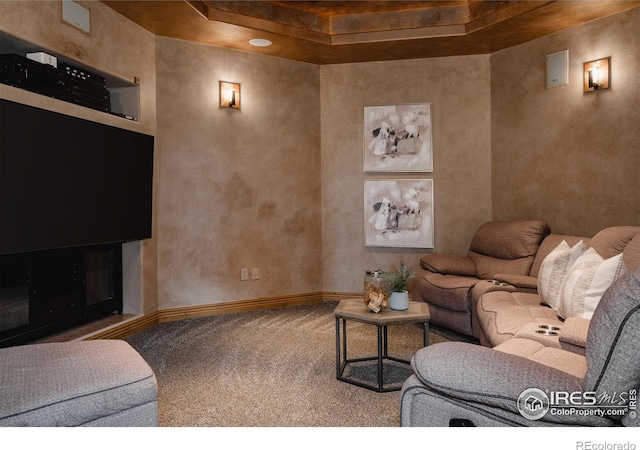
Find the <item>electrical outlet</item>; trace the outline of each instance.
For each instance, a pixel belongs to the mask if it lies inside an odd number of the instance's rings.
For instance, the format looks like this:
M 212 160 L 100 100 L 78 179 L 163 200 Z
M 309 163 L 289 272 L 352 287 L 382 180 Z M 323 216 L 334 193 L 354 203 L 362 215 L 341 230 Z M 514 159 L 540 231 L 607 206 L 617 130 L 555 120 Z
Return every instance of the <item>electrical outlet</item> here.
M 249 273 L 248 268 L 242 268 L 241 271 L 241 281 L 247 281 L 249 278 Z
M 252 280 L 258 280 L 259 278 L 259 272 L 258 268 L 253 268 L 252 271 Z

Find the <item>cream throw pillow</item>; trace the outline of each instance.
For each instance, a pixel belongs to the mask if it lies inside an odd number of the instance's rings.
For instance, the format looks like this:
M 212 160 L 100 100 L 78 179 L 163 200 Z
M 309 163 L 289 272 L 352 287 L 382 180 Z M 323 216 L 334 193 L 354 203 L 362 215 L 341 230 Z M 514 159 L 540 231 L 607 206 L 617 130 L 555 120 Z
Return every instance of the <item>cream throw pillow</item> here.
M 621 254 L 605 260 L 593 248 L 589 248 L 580 256 L 569 270 L 565 278 L 562 288 L 562 297 L 558 312 L 561 318 L 576 317 L 590 319 L 604 293 L 615 280 L 627 271 Z
M 561 296 L 562 290 L 562 284 L 566 275 L 570 268 L 575 262 L 584 252 L 586 247 L 582 240 L 572 247 L 564 240 L 547 255 L 541 264 L 538 275 L 537 282 L 537 290 L 544 303 L 557 311 Z

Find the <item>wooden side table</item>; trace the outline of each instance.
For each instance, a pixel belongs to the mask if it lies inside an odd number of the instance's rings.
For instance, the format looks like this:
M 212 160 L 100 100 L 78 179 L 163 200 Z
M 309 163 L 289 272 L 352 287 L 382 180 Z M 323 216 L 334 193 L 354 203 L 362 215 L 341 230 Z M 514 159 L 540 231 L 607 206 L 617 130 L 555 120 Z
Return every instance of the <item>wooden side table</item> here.
M 409 361 L 388 355 L 388 341 L 387 326 L 396 324 L 419 323 L 424 327 L 423 343 L 426 348 L 428 344 L 430 315 L 428 305 L 422 302 L 409 302 L 409 310 L 399 311 L 388 309 L 380 313 L 375 313 L 368 311 L 362 299 L 349 299 L 340 301 L 334 312 L 336 323 L 336 378 L 341 381 L 379 392 L 387 392 L 401 390 L 401 385 L 385 386 L 383 381 L 384 361 L 389 360 L 411 366 Z M 346 320 L 352 320 L 377 326 L 378 349 L 377 356 L 351 359 L 347 359 L 347 331 Z M 359 362 L 377 360 L 377 386 L 367 384 L 344 375 L 344 371 L 349 364 Z

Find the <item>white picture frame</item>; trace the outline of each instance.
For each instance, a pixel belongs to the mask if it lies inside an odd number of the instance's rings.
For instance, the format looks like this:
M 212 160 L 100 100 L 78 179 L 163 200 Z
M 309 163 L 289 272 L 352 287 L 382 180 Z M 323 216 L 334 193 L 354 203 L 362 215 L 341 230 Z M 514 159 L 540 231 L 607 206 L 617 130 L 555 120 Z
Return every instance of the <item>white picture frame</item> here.
M 364 180 L 364 224 L 365 246 L 378 247 L 434 248 L 433 179 L 387 179 L 383 180 Z
M 433 149 L 431 103 L 411 104 L 364 107 L 363 120 L 363 162 L 364 172 L 433 172 Z

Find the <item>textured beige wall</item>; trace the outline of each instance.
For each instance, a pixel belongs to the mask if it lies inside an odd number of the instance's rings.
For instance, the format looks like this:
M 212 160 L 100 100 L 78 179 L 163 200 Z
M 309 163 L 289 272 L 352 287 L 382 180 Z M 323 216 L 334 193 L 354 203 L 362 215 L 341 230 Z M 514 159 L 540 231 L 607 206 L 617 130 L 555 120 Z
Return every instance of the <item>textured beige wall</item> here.
M 640 225 L 640 86 L 638 75 L 640 71 L 640 8 L 496 53 L 491 58 L 493 183 L 492 188 L 493 215 L 497 219 L 537 217 L 547 220 L 555 233 L 591 236 L 606 226 L 623 225 Z M 612 74 L 611 89 L 598 92 L 583 93 L 582 63 L 611 56 Z M 569 85 L 545 89 L 545 55 L 569 49 Z
M 158 164 L 157 168 L 159 308 L 165 308 L 322 291 L 320 203 L 320 127 L 319 75 L 317 66 L 165 38 L 157 38 Z M 218 80 L 241 83 L 241 110 L 219 109 Z M 240 268 L 259 268 L 260 280 L 240 281 Z
M 401 260 L 415 269 L 421 255 L 432 251 L 464 254 L 474 231 L 479 225 L 491 219 L 490 76 L 489 55 L 441 58 L 373 63 L 349 64 L 321 67 L 322 131 L 322 153 L 323 285 L 324 291 L 357 292 L 362 290 L 362 279 L 367 268 L 390 269 Z M 434 180 L 435 249 L 399 249 L 364 247 L 364 179 L 395 178 L 430 178 Z M 403 104 L 431 102 L 433 129 L 434 169 L 431 174 L 363 174 L 363 106 Z
M 154 135 L 156 126 L 155 85 L 155 37 L 99 2 L 77 2 L 90 9 L 91 33 L 87 34 L 62 22 L 59 1 L 0 1 L 0 30 L 30 43 L 44 51 L 63 56 L 102 72 L 130 81 L 137 76 L 140 81 L 140 121 L 135 122 L 5 85 L 0 85 L 0 97 L 10 100 L 114 126 Z M 149 312 L 157 309 L 155 239 L 150 239 L 138 244 L 127 244 L 126 253 L 131 270 L 131 274 L 125 274 L 125 312 Z

